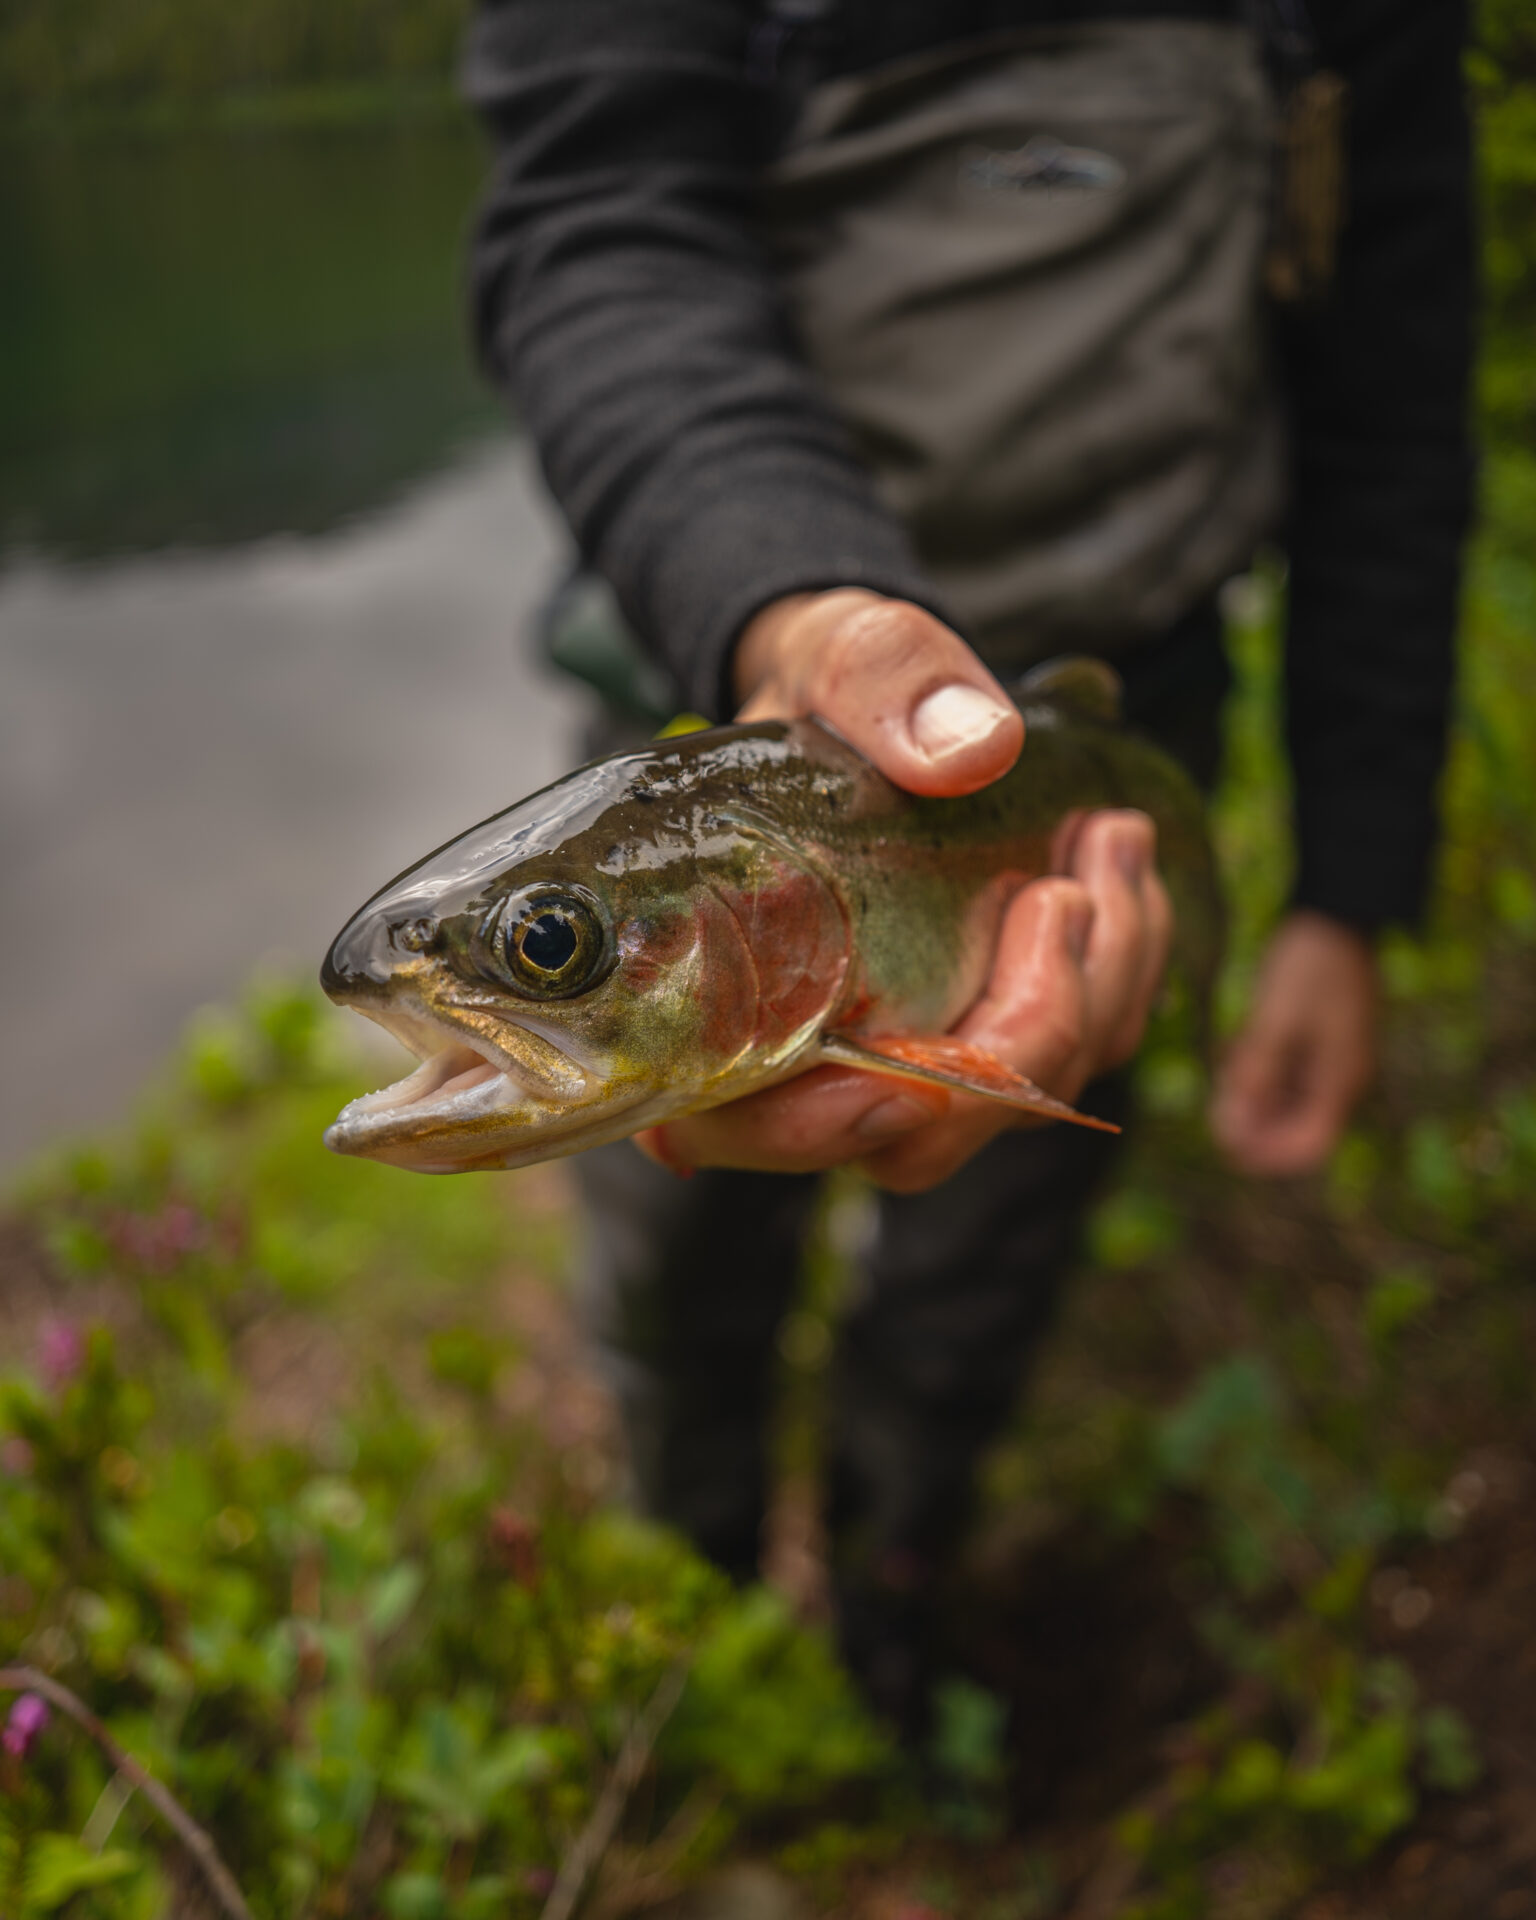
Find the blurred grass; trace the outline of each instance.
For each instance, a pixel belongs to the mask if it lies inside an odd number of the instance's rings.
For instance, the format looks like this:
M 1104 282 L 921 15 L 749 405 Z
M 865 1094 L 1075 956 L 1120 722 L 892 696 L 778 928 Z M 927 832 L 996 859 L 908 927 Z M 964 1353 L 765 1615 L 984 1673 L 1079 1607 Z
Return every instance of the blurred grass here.
M 449 109 L 448 81 L 467 8 L 463 0 L 250 0 L 235 6 L 200 5 L 184 0 L 7 0 L 0 12 L 0 105 L 10 128 L 123 118 L 148 126 L 199 121 L 345 124 L 400 113 L 435 113 Z

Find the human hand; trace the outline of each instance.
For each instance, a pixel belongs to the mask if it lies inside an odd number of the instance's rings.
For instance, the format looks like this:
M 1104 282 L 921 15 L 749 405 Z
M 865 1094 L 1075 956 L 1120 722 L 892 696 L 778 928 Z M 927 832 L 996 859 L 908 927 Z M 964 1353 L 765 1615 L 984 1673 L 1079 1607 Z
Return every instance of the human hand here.
M 958 634 L 922 608 L 859 588 L 789 596 L 762 610 L 745 628 L 735 654 L 735 683 L 742 721 L 818 714 L 898 786 L 923 795 L 956 796 L 973 792 L 1004 774 L 1018 757 L 1024 734 L 1022 717 L 984 664 Z
M 1091 814 L 1080 824 L 1067 857 L 1068 875 L 1037 880 L 1021 889 L 1006 913 L 989 985 L 955 1031 L 1060 1098 L 1071 1101 L 1088 1080 L 1131 1057 L 1166 965 L 1173 923 L 1169 898 L 1155 870 L 1155 828 L 1141 812 L 1122 811 Z M 901 1192 L 923 1191 L 947 1178 L 1004 1127 L 1035 1124 L 988 1100 L 830 1065 L 639 1136 L 641 1147 L 675 1170 L 721 1166 L 805 1173 L 857 1160 L 878 1184 Z
M 1210 1117 L 1216 1141 L 1241 1171 L 1270 1176 L 1298 1175 L 1320 1167 L 1333 1148 L 1372 1075 L 1379 986 L 1375 953 L 1366 938 L 1342 923 L 1313 911 L 1296 911 L 1280 924 L 1263 962 L 1248 1019 L 1221 1066 Z
M 743 720 L 815 713 L 828 721 L 895 783 L 915 792 L 948 797 L 973 792 L 1009 770 L 1022 746 L 1023 720 L 988 669 L 956 633 L 920 607 L 853 588 L 787 597 L 758 613 L 738 643 L 734 672 Z M 1155 830 L 1147 816 L 1126 812 L 1091 816 L 1063 852 L 1068 874 L 1024 887 L 1005 915 L 990 982 L 956 1032 L 1069 1102 L 1088 1080 L 1134 1052 L 1165 965 L 1171 937 L 1171 907 L 1155 868 Z M 1002 1127 L 1027 1124 L 994 1102 L 833 1066 L 640 1135 L 641 1148 L 677 1170 L 715 1165 L 801 1173 L 858 1160 L 881 1185 L 919 1191 L 948 1177 Z

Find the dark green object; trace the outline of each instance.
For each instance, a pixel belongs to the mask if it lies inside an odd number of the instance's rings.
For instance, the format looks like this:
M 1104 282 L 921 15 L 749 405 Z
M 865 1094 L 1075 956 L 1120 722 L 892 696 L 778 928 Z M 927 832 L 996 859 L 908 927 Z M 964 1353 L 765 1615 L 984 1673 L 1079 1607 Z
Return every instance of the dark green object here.
M 540 653 L 551 666 L 591 687 L 617 714 L 655 729 L 665 724 L 684 702 L 662 669 L 646 656 L 620 610 L 611 588 L 600 576 L 579 570 L 557 591 L 538 620 L 537 637 Z

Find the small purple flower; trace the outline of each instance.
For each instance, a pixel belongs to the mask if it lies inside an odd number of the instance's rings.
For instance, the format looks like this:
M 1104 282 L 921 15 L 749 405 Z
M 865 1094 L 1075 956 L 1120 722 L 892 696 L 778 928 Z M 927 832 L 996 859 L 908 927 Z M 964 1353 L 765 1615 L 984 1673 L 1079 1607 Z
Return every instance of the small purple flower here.
M 182 1202 L 169 1202 L 156 1213 L 139 1215 L 125 1213 L 117 1218 L 112 1229 L 112 1237 L 118 1250 L 125 1258 L 155 1273 L 169 1272 L 188 1254 L 201 1248 L 207 1241 L 206 1223 L 193 1208 Z
M 78 1325 L 68 1320 L 51 1319 L 44 1323 L 40 1334 L 38 1350 L 38 1366 L 45 1384 L 54 1391 L 59 1391 L 77 1377 L 84 1366 L 86 1351 L 85 1337 Z
M 35 1454 L 32 1445 L 20 1435 L 7 1435 L 0 1443 L 0 1471 L 10 1478 L 21 1479 L 30 1476 L 35 1464 Z
M 547 1897 L 554 1887 L 557 1876 L 552 1868 L 546 1866 L 526 1868 L 521 1876 L 525 1891 L 534 1898 L 543 1899 Z
M 6 1753 L 19 1761 L 25 1759 L 32 1745 L 49 1723 L 50 1709 L 39 1695 L 32 1693 L 23 1693 L 14 1701 L 0 1740 L 0 1744 Z

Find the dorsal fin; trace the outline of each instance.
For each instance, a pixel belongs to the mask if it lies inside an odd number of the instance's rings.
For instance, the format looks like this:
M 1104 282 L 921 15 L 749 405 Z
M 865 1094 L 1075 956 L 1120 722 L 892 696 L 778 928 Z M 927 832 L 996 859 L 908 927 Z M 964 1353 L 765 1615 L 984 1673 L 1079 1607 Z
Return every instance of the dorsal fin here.
M 1123 687 L 1119 675 L 1103 660 L 1087 656 L 1065 656 L 1041 663 L 1024 674 L 1010 689 L 1021 707 L 1037 702 L 1064 708 L 1078 715 L 1106 724 L 1117 724 L 1122 716 Z

